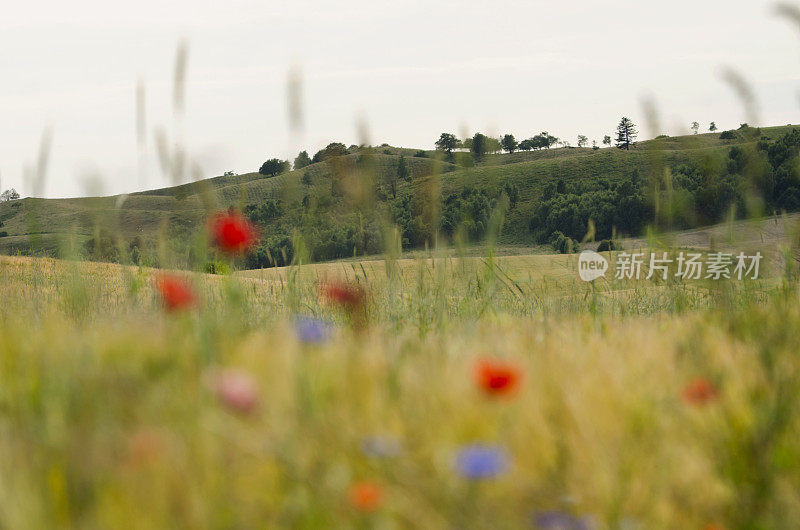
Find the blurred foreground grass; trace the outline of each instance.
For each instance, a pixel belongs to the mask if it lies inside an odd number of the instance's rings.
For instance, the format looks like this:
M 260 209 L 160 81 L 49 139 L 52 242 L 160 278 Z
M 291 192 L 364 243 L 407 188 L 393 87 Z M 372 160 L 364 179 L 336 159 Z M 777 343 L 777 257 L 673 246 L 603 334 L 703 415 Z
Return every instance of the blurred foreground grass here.
M 93 263 L 0 257 L 0 527 L 9 528 L 367 528 L 792 528 L 800 518 L 800 420 L 798 416 L 800 296 L 796 280 L 775 277 L 762 283 L 713 282 L 692 286 L 644 282 L 583 284 L 574 279 L 573 255 L 525 257 L 354 262 L 249 272 L 231 276 L 186 275 L 198 299 L 193 309 L 165 312 L 153 283 L 158 271 Z M 319 299 L 319 284 L 334 279 L 364 287 L 367 298 L 358 322 Z M 500 395 L 475 379 L 476 361 L 502 362 L 519 380 L 510 393 Z M 498 459 L 466 463 L 458 456 L 464 448 L 483 448 Z

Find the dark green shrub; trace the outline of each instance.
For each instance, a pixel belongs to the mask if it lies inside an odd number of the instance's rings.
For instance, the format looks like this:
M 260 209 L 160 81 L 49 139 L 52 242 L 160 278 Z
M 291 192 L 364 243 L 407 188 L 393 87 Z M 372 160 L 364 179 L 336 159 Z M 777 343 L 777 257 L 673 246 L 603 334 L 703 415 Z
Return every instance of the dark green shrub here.
M 560 231 L 555 231 L 551 237 L 550 242 L 553 249 L 562 254 L 568 254 L 576 252 L 578 249 L 578 243 L 570 237 L 566 236 Z
M 208 274 L 226 275 L 230 273 L 230 267 L 226 262 L 222 261 L 209 261 L 204 264 L 203 271 Z
M 622 249 L 621 245 L 617 242 L 613 240 L 608 239 L 604 239 L 598 244 L 597 252 L 600 252 L 616 250 L 620 250 Z

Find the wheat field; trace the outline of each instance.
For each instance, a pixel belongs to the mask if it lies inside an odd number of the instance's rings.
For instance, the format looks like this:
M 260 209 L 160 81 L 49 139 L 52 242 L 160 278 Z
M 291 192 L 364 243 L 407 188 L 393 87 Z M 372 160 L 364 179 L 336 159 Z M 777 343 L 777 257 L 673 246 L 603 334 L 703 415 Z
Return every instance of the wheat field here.
M 574 278 L 564 255 L 526 257 L 355 262 L 244 272 L 224 277 L 180 272 L 197 296 L 190 308 L 168 311 L 156 284 L 163 271 L 115 265 L 12 257 L 0 258 L 0 522 L 6 528 L 252 528 L 256 527 L 351 528 L 789 528 L 800 516 L 798 389 L 800 376 L 795 337 L 800 320 L 798 283 L 790 278 L 773 278 L 754 287 L 734 282 L 693 287 L 599 284 L 594 293 Z M 332 281 L 363 288 L 363 305 L 339 305 L 322 294 L 319 286 Z M 484 384 L 486 362 L 502 384 Z

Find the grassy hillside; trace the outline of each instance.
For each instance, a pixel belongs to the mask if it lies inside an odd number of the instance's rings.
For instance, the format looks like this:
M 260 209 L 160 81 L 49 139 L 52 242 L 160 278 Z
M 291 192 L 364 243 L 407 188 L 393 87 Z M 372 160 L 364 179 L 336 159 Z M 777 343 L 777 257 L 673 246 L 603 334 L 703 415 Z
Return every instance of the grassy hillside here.
M 339 238 L 341 249 L 333 258 L 372 253 L 382 247 L 384 224 L 400 224 L 404 248 L 420 247 L 436 228 L 434 220 L 427 231 L 411 224 L 429 210 L 430 215 L 448 214 L 447 205 L 437 202 L 449 197 L 459 205 L 449 211 L 455 223 L 470 222 L 474 234 L 464 238 L 469 243 L 490 234 L 491 213 L 503 192 L 516 193 L 515 204 L 505 211 L 505 221 L 497 237 L 501 244 L 534 245 L 542 242 L 535 223 L 536 208 L 541 206 L 547 189 L 563 182 L 567 195 L 618 187 L 635 173 L 644 177 L 683 165 L 698 167 L 710 160 L 722 165 L 732 145 L 752 150 L 757 138 L 739 133 L 735 140 L 721 140 L 717 134 L 663 138 L 639 143 L 634 150 L 572 148 L 488 155 L 475 166 L 466 153 L 458 153 L 453 163 L 415 156 L 419 150 L 385 147 L 363 150 L 270 178 L 256 173 L 211 178 L 184 185 L 119 196 L 73 199 L 25 199 L 0 205 L 0 231 L 8 234 L 0 239 L 0 253 L 41 253 L 66 256 L 88 253 L 87 242 L 94 240 L 100 248 L 104 231 L 116 234 L 112 244 L 123 252 L 134 244 L 155 257 L 159 241 L 168 240 L 185 254 L 191 253 L 209 212 L 230 207 L 240 208 L 280 201 L 280 214 L 262 222 L 274 253 L 287 246 L 296 228 L 305 236 L 307 245 L 319 246 L 321 241 Z M 388 190 L 387 180 L 396 174 L 399 155 L 403 153 L 411 178 L 397 182 L 396 200 Z M 760 129 L 762 138 L 774 140 L 791 130 L 791 126 Z M 473 203 L 456 197 L 467 189 L 482 210 L 470 211 Z M 581 219 L 575 232 L 586 232 L 586 223 Z M 455 231 L 444 238 L 456 237 Z

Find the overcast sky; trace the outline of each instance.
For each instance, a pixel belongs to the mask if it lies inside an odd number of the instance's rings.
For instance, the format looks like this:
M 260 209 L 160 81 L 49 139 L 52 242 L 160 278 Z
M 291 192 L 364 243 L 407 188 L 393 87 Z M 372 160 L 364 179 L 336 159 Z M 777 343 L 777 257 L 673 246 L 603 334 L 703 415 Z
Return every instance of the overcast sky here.
M 238 173 L 253 171 L 268 157 L 293 158 L 301 147 L 312 153 L 332 141 L 359 143 L 359 120 L 366 124 L 370 142 L 431 149 L 440 132 L 497 134 L 511 132 L 519 139 L 547 130 L 574 143 L 579 133 L 600 141 L 624 114 L 641 123 L 643 96 L 655 100 L 665 133 L 685 132 L 692 120 L 731 129 L 747 119 L 734 91 L 722 81 L 720 71 L 727 65 L 746 75 L 758 97 L 759 125 L 800 123 L 800 36 L 791 23 L 774 15 L 771 3 L 754 0 L 648 0 L 406 1 L 279 2 L 138 0 L 126 3 L 90 0 L 47 2 L 29 0 L 5 5 L 0 23 L 0 187 L 15 187 L 25 196 L 34 193 L 23 177 L 23 167 L 35 163 L 44 129 L 53 132 L 45 197 L 80 196 L 98 187 L 107 195 L 170 185 L 158 167 L 154 131 L 163 126 L 172 141 L 177 133 L 172 111 L 175 52 L 182 39 L 188 46 L 185 135 L 188 152 L 207 178 L 231 169 Z M 290 130 L 287 109 L 287 72 L 294 66 L 301 72 L 305 129 L 296 135 Z M 141 79 L 145 87 L 147 144 L 145 170 L 140 173 L 136 139 L 136 84 Z

